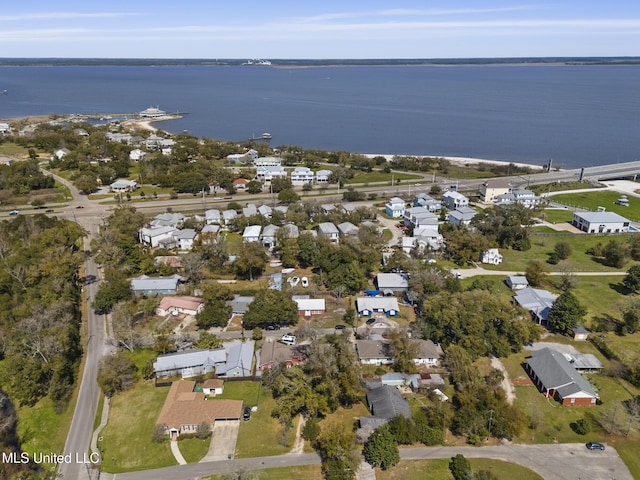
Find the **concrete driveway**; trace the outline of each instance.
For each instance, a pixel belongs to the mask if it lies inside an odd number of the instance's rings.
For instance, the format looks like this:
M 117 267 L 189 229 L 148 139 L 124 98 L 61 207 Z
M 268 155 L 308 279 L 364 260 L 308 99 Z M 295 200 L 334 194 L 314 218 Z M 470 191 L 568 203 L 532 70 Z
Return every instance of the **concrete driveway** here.
M 213 428 L 211 438 L 208 454 L 199 461 L 202 462 L 209 462 L 213 461 L 226 460 L 235 456 L 235 448 L 240 424 L 240 420 L 230 420 L 226 421 L 216 421 Z

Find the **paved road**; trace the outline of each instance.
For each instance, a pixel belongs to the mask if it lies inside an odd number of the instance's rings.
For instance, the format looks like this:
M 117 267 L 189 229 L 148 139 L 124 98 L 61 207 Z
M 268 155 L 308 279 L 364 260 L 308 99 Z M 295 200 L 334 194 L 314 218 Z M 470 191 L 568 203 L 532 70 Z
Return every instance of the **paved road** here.
M 453 270 L 459 275 L 459 278 L 468 278 L 483 275 L 497 276 L 518 275 L 524 275 L 524 271 L 513 271 L 489 270 L 478 266 L 473 268 L 465 269 L 457 269 Z M 623 271 L 601 272 L 570 272 L 575 276 L 625 276 L 627 273 Z M 562 272 L 550 272 L 546 275 L 555 276 L 561 276 L 565 274 Z
M 609 447 L 604 451 L 588 451 L 583 444 L 553 444 L 549 445 L 507 445 L 484 447 L 434 447 L 404 448 L 400 450 L 401 460 L 440 459 L 447 459 L 461 453 L 468 458 L 492 458 L 519 464 L 534 470 L 546 480 L 634 480 L 614 448 Z M 320 463 L 320 459 L 315 453 L 314 454 L 289 455 L 193 464 L 116 475 L 102 474 L 101 479 L 114 480 L 187 480 L 201 476 L 239 471 L 286 466 L 294 466 L 316 464 Z

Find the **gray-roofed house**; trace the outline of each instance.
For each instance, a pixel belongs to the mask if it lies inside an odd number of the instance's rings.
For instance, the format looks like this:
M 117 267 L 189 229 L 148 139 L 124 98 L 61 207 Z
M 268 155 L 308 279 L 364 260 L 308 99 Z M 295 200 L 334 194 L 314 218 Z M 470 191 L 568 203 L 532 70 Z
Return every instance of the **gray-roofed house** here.
M 428 225 L 438 225 L 438 217 L 431 211 L 426 207 L 417 206 L 405 209 L 403 216 L 404 218 L 403 223 L 408 227 L 412 226 L 416 227 Z
M 318 234 L 333 243 L 339 243 L 339 231 L 336 226 L 332 223 L 328 222 L 318 224 Z
M 221 218 L 221 214 L 220 210 L 216 209 L 210 209 L 205 212 L 206 222 L 208 224 L 220 224 L 222 219 Z
M 514 297 L 515 301 L 522 307 L 529 310 L 538 324 L 546 323 L 553 304 L 558 296 L 545 290 L 528 287 L 518 291 Z
M 616 213 L 603 211 L 601 212 L 575 212 L 571 224 L 581 230 L 588 233 L 617 233 L 629 231 L 630 221 Z
M 266 249 L 270 250 L 274 248 L 277 242 L 277 234 L 280 228 L 280 227 L 273 225 L 269 224 L 264 227 L 262 231 L 261 238 L 262 244 Z
M 262 228 L 260 225 L 249 225 L 244 229 L 243 236 L 243 243 L 252 243 L 259 242 Z
M 599 397 L 593 388 L 560 352 L 549 348 L 533 351 L 531 357 L 526 360 L 526 369 L 534 383 L 545 396 L 554 398 L 563 405 L 570 406 L 588 406 L 595 405 Z
M 521 290 L 530 287 L 526 276 L 520 275 L 508 275 L 506 279 L 506 283 L 509 288 L 513 290 Z
M 442 205 L 441 202 L 433 198 L 425 193 L 416 194 L 413 200 L 413 207 L 422 207 L 427 208 L 427 210 L 431 212 L 435 212 L 440 210 Z
M 405 203 L 403 199 L 399 197 L 392 197 L 385 205 L 385 213 L 389 216 L 393 218 L 400 218 L 404 216 L 405 207 Z
M 173 235 L 177 243 L 180 250 L 187 251 L 193 249 L 193 244 L 196 239 L 198 235 L 195 229 L 186 228 L 181 230 L 176 230 Z
M 583 341 L 588 339 L 589 332 L 584 326 L 580 325 L 576 325 L 572 330 L 572 331 L 574 335 L 574 340 L 577 341 Z
M 359 316 L 371 316 L 375 313 L 383 313 L 387 316 L 398 316 L 399 312 L 399 308 L 397 298 L 393 297 L 358 297 L 356 300 L 356 305 Z
M 222 212 L 222 217 L 224 225 L 229 225 L 238 215 L 236 211 L 232 209 L 230 209 Z
M 229 305 L 231 306 L 232 310 L 232 315 L 243 315 L 248 311 L 249 306 L 253 301 L 255 297 L 249 296 L 243 296 L 235 294 L 233 299 L 229 301 Z
M 315 177 L 316 183 L 321 184 L 325 184 L 329 182 L 329 178 L 330 176 L 333 172 L 330 170 L 318 170 L 315 175 Z
M 409 289 L 407 274 L 399 273 L 377 273 L 375 280 L 376 288 L 384 292 L 388 290 L 394 293 L 405 292 Z
M 216 373 L 228 377 L 236 376 L 243 377 L 250 376 L 252 371 L 254 351 L 255 342 L 252 340 L 248 340 L 244 342 L 235 342 L 233 346 L 229 349 L 226 363 L 217 368 Z
M 460 207 L 469 207 L 469 199 L 464 195 L 454 190 L 446 191 L 442 196 L 441 201 L 443 206 L 450 210 L 455 210 L 460 209 Z
M 257 208 L 258 213 L 266 218 L 271 218 L 272 214 L 272 208 L 267 205 L 262 205 Z
M 157 377 L 165 377 L 169 376 L 180 375 L 184 378 L 192 377 L 213 372 L 217 366 L 224 364 L 227 359 L 225 348 L 219 348 L 211 350 L 205 349 L 200 349 L 162 355 L 159 355 L 153 365 L 154 371 Z
M 288 223 L 282 226 L 283 236 L 288 239 L 293 239 L 298 238 L 300 232 L 299 231 L 299 227 L 296 225 L 292 223 Z
M 243 216 L 248 217 L 259 214 L 256 205 L 254 204 L 248 203 L 242 210 L 242 212 Z
M 394 360 L 390 351 L 390 342 L 383 340 L 356 340 L 356 350 L 359 361 L 364 365 L 388 365 L 393 364 Z
M 184 222 L 185 218 L 184 214 L 178 213 L 163 213 L 155 216 L 150 222 L 150 226 L 171 226 L 177 228 L 180 224 Z
M 133 293 L 155 294 L 159 295 L 166 294 L 175 294 L 177 291 L 178 284 L 183 280 L 181 276 L 175 274 L 168 277 L 150 277 L 146 275 L 142 275 L 131 280 L 131 289 Z
M 139 241 L 144 244 L 153 248 L 158 247 L 163 240 L 172 238 L 175 231 L 175 227 L 171 226 L 156 226 L 154 227 L 144 227 L 140 229 L 138 233 Z
M 416 357 L 412 359 L 415 365 L 419 365 L 434 366 L 438 365 L 443 354 L 442 348 L 430 340 L 417 339 L 410 342 L 415 345 L 416 353 Z
M 368 417 L 360 417 L 360 424 L 362 428 L 369 428 L 374 429 L 381 425 L 386 423 L 395 416 L 402 415 L 411 419 L 411 411 L 408 400 L 401 395 L 397 387 L 386 385 L 381 385 L 377 387 L 369 390 L 366 395 L 368 404 L 373 416 Z
M 459 226 L 468 226 L 473 218 L 477 215 L 478 212 L 471 208 L 467 206 L 468 207 L 460 207 L 455 210 L 448 213 L 448 222 L 454 225 Z
M 337 227 L 341 236 L 357 236 L 359 231 L 359 229 L 357 226 L 350 222 L 344 222 L 339 224 L 338 223 Z

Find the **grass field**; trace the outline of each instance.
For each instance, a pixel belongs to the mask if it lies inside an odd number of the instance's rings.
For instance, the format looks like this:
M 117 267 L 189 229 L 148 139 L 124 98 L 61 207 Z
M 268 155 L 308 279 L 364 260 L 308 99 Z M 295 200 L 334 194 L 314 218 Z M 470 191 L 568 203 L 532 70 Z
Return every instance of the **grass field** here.
M 156 388 L 151 380 L 139 380 L 135 386 L 129 390 L 115 394 L 111 400 L 108 423 L 102 433 L 103 440 L 97 443 L 99 447 L 103 452 L 103 470 L 113 473 L 154 468 L 159 468 L 177 464 L 170 450 L 168 438 L 162 443 L 154 443 L 151 439 L 152 432 L 169 390 L 167 387 Z M 139 350 L 129 356 L 139 368 L 156 355 L 152 350 Z
M 295 433 L 291 428 L 288 437 L 288 446 L 281 445 L 278 440 L 282 427 L 278 420 L 271 416 L 272 411 L 277 408 L 277 404 L 268 391 L 264 390 L 259 382 L 241 381 L 243 382 L 225 382 L 223 394 L 216 397 L 222 399 L 243 400 L 246 406 L 258 406 L 258 411 L 251 414 L 251 420 L 241 422 L 236 447 L 236 457 L 243 458 L 262 456 L 279 455 L 288 452 L 292 444 Z
M 610 272 L 619 270 L 605 265 L 598 259 L 586 254 L 587 250 L 599 242 L 606 245 L 612 237 L 604 236 L 578 235 L 556 236 L 542 236 L 530 235 L 531 249 L 522 252 L 509 249 L 500 249 L 504 261 L 499 265 L 482 265 L 487 270 L 503 270 L 524 272 L 529 261 L 536 259 L 546 262 L 553 251 L 555 244 L 561 241 L 566 242 L 571 246 L 572 252 L 568 259 L 556 265 L 547 264 L 551 271 L 562 271 L 565 265 L 568 265 L 569 269 L 576 272 L 585 271 Z M 626 242 L 629 235 L 616 235 L 615 239 Z M 629 261 L 621 270 L 625 270 L 637 262 Z
M 555 195 L 551 197 L 551 201 L 573 206 L 579 207 L 593 211 L 596 211 L 599 206 L 605 207 L 607 211 L 614 212 L 632 220 L 638 221 L 640 218 L 640 198 L 632 196 L 628 196 L 629 203 L 628 207 L 618 205 L 614 202 L 622 195 L 618 192 L 610 191 L 596 191 L 592 192 L 571 193 Z
M 553 209 L 549 208 L 542 211 L 538 216 L 541 219 L 551 223 L 559 223 L 570 222 L 573 218 L 573 212 L 569 210 L 565 209 Z
M 211 437 L 204 439 L 199 439 L 194 437 L 188 438 L 183 438 L 182 435 L 179 439 L 178 446 L 185 460 L 189 463 L 197 463 L 207 454 L 211 441 Z
M 384 173 L 379 171 L 365 172 L 359 171 L 355 173 L 354 177 L 345 181 L 346 184 L 357 184 L 361 183 L 365 184 L 370 183 L 391 182 L 392 178 L 396 182 L 399 180 L 418 180 L 422 179 L 422 176 L 408 173 Z
M 449 469 L 449 459 L 439 459 L 435 460 L 427 460 L 401 461 L 398 465 L 391 469 L 386 471 L 376 470 L 376 480 L 422 480 L 426 478 L 430 480 L 452 480 L 453 477 Z M 488 459 L 468 459 L 474 472 L 481 470 L 486 470 L 490 471 L 499 479 L 538 480 L 542 480 L 542 477 L 526 467 L 498 460 Z
M 285 479 L 290 480 L 322 480 L 324 477 L 321 470 L 321 466 L 319 465 L 312 465 L 292 467 L 282 467 L 257 470 L 250 472 L 256 476 L 250 477 L 230 477 L 227 475 L 215 475 L 206 478 L 209 480 L 224 480 L 230 478 L 249 478 L 258 480 L 281 480 Z

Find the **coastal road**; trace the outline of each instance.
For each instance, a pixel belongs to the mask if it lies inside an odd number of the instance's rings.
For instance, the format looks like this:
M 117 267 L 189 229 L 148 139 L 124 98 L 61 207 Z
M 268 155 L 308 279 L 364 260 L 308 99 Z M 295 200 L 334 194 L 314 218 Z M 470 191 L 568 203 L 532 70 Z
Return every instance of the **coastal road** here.
M 614 448 L 607 446 L 606 451 L 590 451 L 581 443 L 577 444 L 512 445 L 478 447 L 465 446 L 455 447 L 434 447 L 400 448 L 400 460 L 448 459 L 460 453 L 468 458 L 490 458 L 519 464 L 531 469 L 547 480 L 634 480 Z M 320 457 L 314 453 L 313 454 L 287 455 L 201 463 L 113 475 L 102 473 L 101 480 L 188 480 L 209 475 L 278 467 L 320 464 Z

